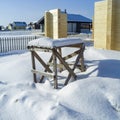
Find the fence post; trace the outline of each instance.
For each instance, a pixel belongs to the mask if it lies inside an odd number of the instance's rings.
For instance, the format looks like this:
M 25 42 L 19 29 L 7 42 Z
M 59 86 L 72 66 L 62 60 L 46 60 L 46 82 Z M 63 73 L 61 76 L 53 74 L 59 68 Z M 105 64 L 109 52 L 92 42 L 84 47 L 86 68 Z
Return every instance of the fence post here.
M 1 36 L 0 39 L 0 53 L 2 53 L 2 45 Z

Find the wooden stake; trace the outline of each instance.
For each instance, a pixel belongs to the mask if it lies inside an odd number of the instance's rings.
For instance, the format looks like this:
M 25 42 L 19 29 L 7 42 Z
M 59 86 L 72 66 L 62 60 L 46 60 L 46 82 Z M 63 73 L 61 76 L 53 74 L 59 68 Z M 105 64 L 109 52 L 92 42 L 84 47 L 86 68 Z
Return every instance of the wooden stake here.
M 57 89 L 58 88 L 57 75 L 57 59 L 55 53 L 55 49 L 53 49 L 53 64 L 54 62 L 53 67 L 54 80 L 54 88 Z
M 31 54 L 32 64 L 32 69 L 36 69 L 35 64 L 34 52 L 32 51 L 31 50 Z M 33 73 L 33 79 L 36 84 L 37 82 L 36 75 L 37 74 Z

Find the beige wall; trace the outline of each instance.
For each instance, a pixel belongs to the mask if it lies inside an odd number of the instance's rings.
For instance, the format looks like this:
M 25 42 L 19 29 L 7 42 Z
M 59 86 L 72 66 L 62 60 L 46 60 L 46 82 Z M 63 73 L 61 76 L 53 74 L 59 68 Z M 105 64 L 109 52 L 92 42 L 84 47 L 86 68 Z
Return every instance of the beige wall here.
M 113 49 L 120 50 L 120 0 L 113 0 L 113 6 L 112 4 L 113 8 L 113 16 L 112 14 L 113 18 L 112 30 L 114 34 L 112 39 L 113 47 L 112 45 Z
M 95 5 L 94 23 L 94 45 L 96 48 L 100 48 L 116 50 L 120 50 L 120 6 L 119 8 L 120 4 L 120 0 L 106 0 L 104 1 L 96 2 Z
M 107 2 L 105 1 L 101 1 L 103 2 L 97 2 L 95 3 L 95 7 L 94 22 L 94 46 L 98 48 L 106 48 L 106 38 L 107 24 Z
M 52 21 L 53 18 L 51 13 L 50 12 L 46 12 L 45 15 L 45 36 L 52 38 L 53 38 L 53 21 L 52 23 L 53 19 Z M 48 19 L 49 19 L 49 20 L 48 21 Z
M 67 37 L 67 17 L 66 13 L 63 13 L 59 10 L 61 9 L 53 9 L 55 10 L 51 10 L 47 12 L 45 12 L 45 36 L 48 37 L 55 39 L 66 37 Z

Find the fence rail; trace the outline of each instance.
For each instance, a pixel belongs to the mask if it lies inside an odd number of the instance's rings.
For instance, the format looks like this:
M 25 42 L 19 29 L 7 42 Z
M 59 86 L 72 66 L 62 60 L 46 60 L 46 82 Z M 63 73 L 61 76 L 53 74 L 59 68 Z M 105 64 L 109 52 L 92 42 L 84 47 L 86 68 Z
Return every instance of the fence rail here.
M 27 49 L 27 46 L 28 42 L 34 39 L 36 39 L 42 36 L 34 35 L 18 35 L 16 36 L 0 36 L 0 53 L 3 53 L 15 50 L 23 50 Z

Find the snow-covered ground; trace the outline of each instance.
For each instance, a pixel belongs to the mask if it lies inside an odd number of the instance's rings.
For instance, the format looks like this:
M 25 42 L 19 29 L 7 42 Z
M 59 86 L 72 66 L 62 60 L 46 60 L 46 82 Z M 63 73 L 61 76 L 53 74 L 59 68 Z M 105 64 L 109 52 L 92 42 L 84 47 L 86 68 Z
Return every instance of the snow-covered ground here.
M 33 82 L 31 70 L 31 55 L 29 51 L 23 54 L 12 55 L 0 57 L 0 120 L 120 120 L 120 52 L 116 51 L 104 50 L 100 49 L 96 49 L 90 44 L 86 43 L 86 49 L 84 54 L 85 58 L 85 63 L 87 67 L 87 71 L 82 73 L 78 70 L 76 70 L 77 74 L 77 80 L 68 84 L 68 85 L 62 88 L 57 90 L 53 89 L 53 87 L 50 82 L 51 81 L 46 80 L 45 83 L 39 84 L 41 83 L 34 84 Z M 48 53 L 44 54 L 40 53 L 45 60 L 49 57 Z M 64 49 L 65 53 L 69 49 Z

